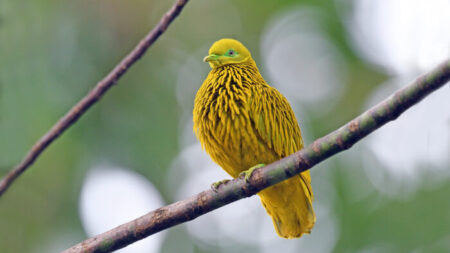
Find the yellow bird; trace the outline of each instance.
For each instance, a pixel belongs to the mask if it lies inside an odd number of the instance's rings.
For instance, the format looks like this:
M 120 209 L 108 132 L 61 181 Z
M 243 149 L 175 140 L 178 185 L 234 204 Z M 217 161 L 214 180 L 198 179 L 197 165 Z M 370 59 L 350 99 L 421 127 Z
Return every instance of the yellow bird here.
M 213 160 L 235 179 L 242 173 L 246 174 L 246 180 L 255 168 L 274 162 L 303 148 L 303 142 L 300 129 L 293 111 L 285 97 L 278 91 L 267 84 L 261 75 L 248 49 L 238 41 L 233 39 L 221 39 L 213 44 L 204 60 L 209 63 L 211 70 L 196 95 L 193 112 L 194 130 L 203 147 Z M 295 238 L 311 231 L 315 222 L 315 216 L 312 206 L 313 195 L 309 170 L 266 189 L 258 193 L 267 212 L 271 216 L 278 235 L 285 238 Z

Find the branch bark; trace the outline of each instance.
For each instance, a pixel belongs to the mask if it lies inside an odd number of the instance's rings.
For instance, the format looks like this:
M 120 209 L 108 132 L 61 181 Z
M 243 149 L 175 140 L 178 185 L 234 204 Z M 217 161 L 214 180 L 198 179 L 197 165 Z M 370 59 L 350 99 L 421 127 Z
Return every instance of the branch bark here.
M 160 21 L 116 67 L 103 79 L 81 100 L 68 112 L 43 136 L 36 142 L 20 163 L 4 176 L 0 182 L 0 198 L 10 186 L 22 173 L 28 169 L 48 146 L 71 126 L 93 105 L 100 100 L 103 95 L 120 79 L 135 62 L 139 60 L 153 43 L 163 34 L 174 19 L 178 16 L 188 1 L 189 0 L 177 0 L 168 12 L 164 14 Z
M 342 127 L 323 137 L 318 139 L 305 148 L 285 158 L 254 171 L 248 183 L 241 177 L 220 185 L 218 191 L 208 190 L 202 192 L 189 198 L 158 209 L 132 221 L 119 226 L 109 231 L 86 240 L 62 252 L 65 253 L 88 252 L 109 252 L 119 249 L 148 236 L 171 227 L 194 219 L 206 213 L 243 198 L 251 196 L 268 187 L 287 179 L 308 169 L 339 152 L 346 150 L 378 128 L 389 122 L 394 120 L 405 111 L 450 80 L 450 60 L 447 60 L 432 71 L 418 78 L 411 84 L 399 90 L 388 98 L 351 121 Z

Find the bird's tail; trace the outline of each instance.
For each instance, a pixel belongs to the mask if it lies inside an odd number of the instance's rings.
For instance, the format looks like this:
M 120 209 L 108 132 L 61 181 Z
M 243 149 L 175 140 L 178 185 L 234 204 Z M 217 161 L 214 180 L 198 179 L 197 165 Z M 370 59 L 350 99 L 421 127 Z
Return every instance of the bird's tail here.
M 316 219 L 312 206 L 313 194 L 311 188 L 309 176 L 308 172 L 303 172 L 301 175 L 293 177 L 268 188 L 259 193 L 262 203 L 268 213 L 272 218 L 276 230 L 279 236 L 286 238 L 295 238 L 300 236 L 305 233 L 309 233 L 313 227 Z

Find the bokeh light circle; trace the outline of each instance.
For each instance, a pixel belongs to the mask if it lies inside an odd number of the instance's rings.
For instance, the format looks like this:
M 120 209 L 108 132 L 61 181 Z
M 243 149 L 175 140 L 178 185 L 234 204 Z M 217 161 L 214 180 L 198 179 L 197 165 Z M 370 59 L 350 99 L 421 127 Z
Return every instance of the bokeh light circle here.
M 261 54 L 264 64 L 264 69 L 267 73 L 266 81 L 278 89 L 291 101 L 297 101 L 302 104 L 316 117 L 332 109 L 332 104 L 338 101 L 345 85 L 346 73 L 346 67 L 342 58 L 335 47 L 329 42 L 324 33 L 320 28 L 320 13 L 314 9 L 306 8 L 292 8 L 275 16 L 268 24 L 262 39 Z
M 137 218 L 164 205 L 164 202 L 159 192 L 147 179 L 133 171 L 128 170 L 111 166 L 102 165 L 95 167 L 87 173 L 81 192 L 80 197 L 79 213 L 82 223 L 87 235 L 91 237 L 104 232 L 117 226 Z M 142 252 L 153 253 L 159 252 L 165 236 L 164 232 L 158 233 L 115 252 L 130 253 L 138 253 Z

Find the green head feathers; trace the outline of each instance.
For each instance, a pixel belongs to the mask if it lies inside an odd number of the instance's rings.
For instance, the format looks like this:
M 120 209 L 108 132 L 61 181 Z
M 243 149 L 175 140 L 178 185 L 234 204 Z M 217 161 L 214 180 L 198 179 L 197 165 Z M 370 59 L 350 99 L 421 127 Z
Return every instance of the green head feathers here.
M 251 55 L 247 48 L 240 42 L 236 40 L 227 38 L 216 41 L 209 50 L 209 55 L 202 59 L 210 64 L 211 68 L 215 68 L 230 64 L 235 64 L 244 63 L 251 60 Z

